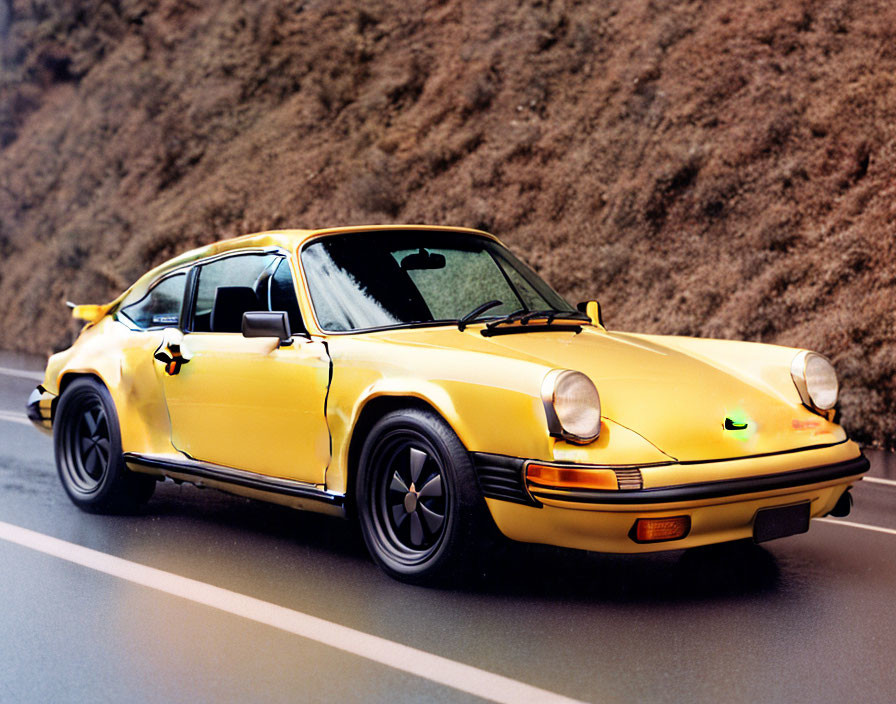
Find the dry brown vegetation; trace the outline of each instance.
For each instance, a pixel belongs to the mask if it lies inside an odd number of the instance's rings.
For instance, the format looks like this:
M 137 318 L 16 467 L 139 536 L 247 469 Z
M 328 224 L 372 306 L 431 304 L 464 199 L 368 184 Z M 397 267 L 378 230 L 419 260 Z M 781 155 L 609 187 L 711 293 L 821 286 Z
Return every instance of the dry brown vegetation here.
M 896 5 L 886 0 L 674 1 L 670 0 L 401 2 L 186 0 L 0 0 L 0 258 L 0 347 L 43 352 L 67 342 L 70 328 L 62 300 L 106 301 L 151 265 L 198 243 L 259 229 L 393 221 L 469 225 L 495 231 L 570 299 L 600 297 L 611 328 L 749 339 L 815 348 L 832 357 L 841 373 L 843 421 L 858 440 L 893 445 L 896 440 L 896 340 L 893 297 L 896 292 Z

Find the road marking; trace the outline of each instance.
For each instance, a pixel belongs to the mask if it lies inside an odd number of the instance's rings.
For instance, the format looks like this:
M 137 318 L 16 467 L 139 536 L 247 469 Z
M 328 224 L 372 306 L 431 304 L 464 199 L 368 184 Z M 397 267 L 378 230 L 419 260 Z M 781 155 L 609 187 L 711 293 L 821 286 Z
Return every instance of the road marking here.
M 0 521 L 0 539 L 150 588 L 255 621 L 440 684 L 487 699 L 508 704 L 534 703 L 583 704 L 575 700 L 493 673 L 265 601 L 124 559 Z
M 0 367 L 0 374 L 10 376 L 34 380 L 39 381 L 43 381 L 45 377 L 44 373 L 25 370 L 13 369 L 12 368 Z
M 19 423 L 27 425 L 32 425 L 32 422 L 23 414 L 2 410 L 0 410 L 0 421 L 6 421 Z
M 892 486 L 896 486 L 896 480 L 865 476 L 861 479 L 864 481 Z
M 865 524 L 846 521 L 840 519 L 820 518 L 815 519 L 815 520 L 836 525 L 840 525 L 863 529 L 876 532 L 893 535 L 896 535 L 896 529 L 892 529 Z

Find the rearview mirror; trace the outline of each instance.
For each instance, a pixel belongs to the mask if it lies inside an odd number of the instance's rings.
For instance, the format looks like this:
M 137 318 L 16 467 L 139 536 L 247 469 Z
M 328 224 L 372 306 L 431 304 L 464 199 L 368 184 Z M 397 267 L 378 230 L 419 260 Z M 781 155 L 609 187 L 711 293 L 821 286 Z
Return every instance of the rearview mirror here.
M 242 324 L 242 335 L 247 338 L 270 337 L 277 338 L 282 345 L 291 340 L 291 331 L 287 313 L 282 311 L 251 311 L 243 313 Z
M 427 270 L 440 269 L 446 267 L 446 260 L 444 255 L 436 253 L 429 253 L 426 249 L 421 247 L 419 252 L 405 256 L 401 261 L 401 268 L 406 271 L 413 270 Z

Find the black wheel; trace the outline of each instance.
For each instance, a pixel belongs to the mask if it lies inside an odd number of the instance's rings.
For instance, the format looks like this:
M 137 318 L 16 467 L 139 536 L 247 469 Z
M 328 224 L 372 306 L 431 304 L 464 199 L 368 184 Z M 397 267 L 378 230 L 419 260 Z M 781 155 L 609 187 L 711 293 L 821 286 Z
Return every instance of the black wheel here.
M 489 535 L 484 503 L 480 495 L 468 454 L 458 438 L 442 419 L 434 413 L 408 408 L 388 414 L 373 426 L 362 449 L 356 487 L 358 510 L 363 535 L 371 556 L 388 574 L 400 580 L 413 583 L 440 584 L 457 581 L 467 576 L 475 565 L 478 542 Z
M 128 470 L 123 460 L 119 425 L 114 403 L 106 387 L 94 379 L 85 377 L 74 381 L 64 392 L 59 401 L 54 424 L 54 441 L 57 469 L 62 484 L 73 503 L 85 511 L 100 513 L 130 511 L 149 500 L 157 483 L 152 476 L 138 474 Z

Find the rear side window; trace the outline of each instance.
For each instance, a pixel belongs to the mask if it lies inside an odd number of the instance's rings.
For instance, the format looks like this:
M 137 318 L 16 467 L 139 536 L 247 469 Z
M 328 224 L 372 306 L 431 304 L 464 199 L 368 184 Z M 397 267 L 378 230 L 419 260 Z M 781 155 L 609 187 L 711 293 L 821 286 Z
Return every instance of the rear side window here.
M 120 308 L 119 313 L 139 328 L 145 329 L 171 327 L 178 327 L 185 286 L 186 278 L 186 273 L 178 273 L 162 280 L 140 299 L 132 303 L 127 302 Z

